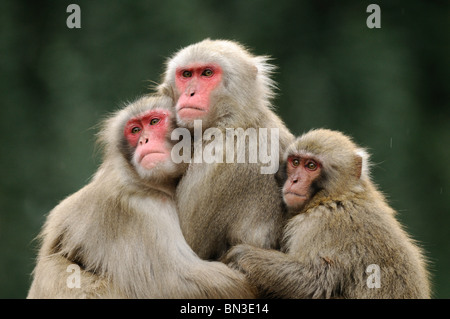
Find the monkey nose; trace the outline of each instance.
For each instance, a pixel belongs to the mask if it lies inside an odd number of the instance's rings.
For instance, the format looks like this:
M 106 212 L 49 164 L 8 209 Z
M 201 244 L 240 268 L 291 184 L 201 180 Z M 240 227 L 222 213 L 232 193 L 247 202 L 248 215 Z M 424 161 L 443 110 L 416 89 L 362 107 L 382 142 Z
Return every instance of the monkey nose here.
M 187 96 L 191 97 L 195 95 L 195 89 L 193 88 L 188 88 L 186 92 L 185 91 L 186 96 Z
M 187 97 L 188 96 L 191 97 L 195 95 L 196 91 L 196 89 L 195 85 L 189 85 L 186 89 L 185 93 Z
M 141 139 L 139 143 L 140 145 L 147 144 L 149 140 L 146 136 L 145 138 L 141 138 Z

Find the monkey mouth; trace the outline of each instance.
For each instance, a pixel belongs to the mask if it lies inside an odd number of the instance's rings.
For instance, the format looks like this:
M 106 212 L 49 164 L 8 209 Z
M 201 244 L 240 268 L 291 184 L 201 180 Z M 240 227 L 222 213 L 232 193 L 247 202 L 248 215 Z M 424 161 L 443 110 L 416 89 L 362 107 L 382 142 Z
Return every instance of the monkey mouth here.
M 285 197 L 287 195 L 293 195 L 298 197 L 305 198 L 308 196 L 300 194 L 290 191 L 286 191 L 288 192 L 284 192 Z
M 143 168 L 144 169 L 152 169 L 156 166 L 163 162 L 167 161 L 168 157 L 170 158 L 170 154 L 168 155 L 167 153 L 159 151 L 150 151 L 152 152 L 147 152 L 142 156 L 140 158 L 138 162 L 139 166 Z
M 165 152 L 159 151 L 151 151 L 147 152 L 143 154 L 142 153 L 139 159 L 139 163 L 142 162 L 143 159 L 149 155 L 160 154 L 166 155 L 165 154 Z
M 205 112 L 205 110 L 199 107 L 192 106 L 186 105 L 187 106 L 182 106 L 177 110 L 180 111 L 184 109 L 191 109 L 199 111 Z

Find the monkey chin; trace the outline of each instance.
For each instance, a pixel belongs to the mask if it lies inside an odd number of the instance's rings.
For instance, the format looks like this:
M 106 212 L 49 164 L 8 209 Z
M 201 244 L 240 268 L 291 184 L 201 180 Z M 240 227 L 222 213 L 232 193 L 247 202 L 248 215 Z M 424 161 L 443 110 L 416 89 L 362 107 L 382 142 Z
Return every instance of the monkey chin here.
M 173 162 L 171 158 L 170 153 L 166 152 L 154 152 L 146 154 L 139 159 L 135 156 L 132 161 L 134 167 L 139 176 L 143 179 L 153 180 L 166 179 L 169 175 L 169 177 L 174 178 L 181 176 L 183 171 L 183 167 Z
M 195 121 L 193 120 L 201 119 L 207 115 L 207 111 L 203 109 L 198 107 L 184 106 L 186 107 L 181 107 L 177 112 L 177 118 L 179 121 L 186 122 Z
M 290 210 L 295 210 L 297 211 L 303 208 L 307 200 L 307 196 L 305 195 L 301 195 L 296 193 L 290 192 L 285 192 L 283 195 L 283 199 L 285 203 Z
M 161 161 L 157 163 L 153 163 L 151 168 L 146 168 L 140 165 L 135 165 L 135 169 L 139 176 L 144 180 L 150 180 L 156 182 L 164 181 L 168 178 L 174 179 L 181 176 L 183 172 L 182 166 L 171 161 L 170 157 L 164 161 Z
M 149 170 L 154 168 L 155 167 L 159 164 L 166 161 L 170 158 L 170 154 L 165 153 L 161 152 L 154 152 L 144 155 L 140 161 L 139 165 L 145 169 Z

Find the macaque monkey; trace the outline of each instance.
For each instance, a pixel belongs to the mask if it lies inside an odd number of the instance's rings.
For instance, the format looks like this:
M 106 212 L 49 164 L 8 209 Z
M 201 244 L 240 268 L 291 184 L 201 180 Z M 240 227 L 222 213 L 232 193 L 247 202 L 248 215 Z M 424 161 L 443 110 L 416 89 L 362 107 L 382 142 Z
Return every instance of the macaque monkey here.
M 239 44 L 231 41 L 208 39 L 182 49 L 168 60 L 163 82 L 159 87 L 159 93 L 171 97 L 174 101 L 178 125 L 194 132 L 194 154 L 186 173 L 177 187 L 176 198 L 181 227 L 186 240 L 196 253 L 203 259 L 219 259 L 231 246 L 241 243 L 245 243 L 264 248 L 278 248 L 284 218 L 284 207 L 276 178 L 279 162 L 285 149 L 293 140 L 293 136 L 272 109 L 271 102 L 274 84 L 273 80 L 269 77 L 274 67 L 267 62 L 268 58 L 264 56 L 254 56 Z M 195 124 L 200 122 L 203 134 L 212 129 L 219 130 L 220 136 L 215 135 L 214 144 L 223 137 L 227 138 L 227 146 L 217 162 L 207 162 L 200 157 L 213 142 L 195 138 L 196 130 Z M 249 158 L 239 163 L 238 158 L 251 154 L 256 148 L 260 152 L 265 149 L 272 158 L 272 163 L 266 163 L 260 159 L 251 162 Z M 237 143 L 228 149 L 228 141 Z M 247 137 L 237 132 L 244 132 L 250 132 Z M 195 142 L 204 142 L 197 149 Z M 251 131 L 257 136 L 252 142 Z M 267 169 L 273 164 L 274 170 Z M 266 129 L 267 136 L 262 135 Z M 272 135 L 276 131 L 278 136 Z
M 245 280 L 243 275 L 221 263 L 201 260 L 186 243 L 180 228 L 174 198 L 176 183 L 186 167 L 173 163 L 171 156 L 172 143 L 169 138 L 174 125 L 172 100 L 166 97 L 147 96 L 139 99 L 105 121 L 99 139 L 104 149 L 103 162 L 90 183 L 64 200 L 51 211 L 40 235 L 42 242 L 28 298 L 250 298 L 254 296 Z M 80 277 L 78 287 L 71 281 L 78 267 Z
M 320 129 L 310 131 L 299 138 L 288 148 L 285 154 L 287 178 L 282 189 L 283 197 L 291 217 L 285 227 L 282 251 L 266 250 L 246 245 L 239 245 L 231 249 L 224 261 L 245 273 L 251 284 L 257 287 L 261 296 L 277 298 L 431 298 L 425 259 L 421 251 L 410 238 L 396 219 L 395 212 L 386 202 L 382 194 L 375 187 L 369 177 L 367 153 L 352 142 L 347 136 L 335 131 Z

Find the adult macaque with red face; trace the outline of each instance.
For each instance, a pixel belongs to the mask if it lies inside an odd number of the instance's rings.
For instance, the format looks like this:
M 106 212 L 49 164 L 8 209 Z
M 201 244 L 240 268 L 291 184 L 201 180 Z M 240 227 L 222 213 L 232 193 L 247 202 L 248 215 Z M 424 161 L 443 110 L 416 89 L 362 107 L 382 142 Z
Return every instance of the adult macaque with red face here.
M 242 243 L 248 243 L 259 247 L 274 248 L 279 246 L 279 240 L 284 219 L 284 207 L 274 172 L 261 173 L 267 164 L 260 161 L 240 163 L 235 159 L 243 154 L 249 154 L 251 146 L 260 151 L 264 148 L 271 151 L 271 155 L 276 155 L 276 168 L 285 149 L 293 139 L 292 135 L 272 109 L 271 101 L 274 83 L 270 76 L 274 67 L 268 63 L 268 58 L 264 56 L 255 56 L 238 43 L 224 40 L 212 40 L 208 39 L 179 50 L 168 62 L 163 81 L 159 88 L 159 93 L 169 96 L 174 100 L 178 125 L 195 131 L 194 120 L 201 120 L 201 128 L 205 131 L 210 128 L 218 129 L 223 136 L 229 137 L 230 129 L 253 130 L 257 133 L 260 129 L 277 130 L 279 138 L 258 138 L 255 146 L 245 142 L 245 148 L 240 155 L 237 143 L 233 149 L 223 149 L 223 163 L 200 162 L 195 160 L 197 154 L 194 149 L 194 158 L 177 188 L 176 198 L 181 227 L 187 241 L 198 255 L 205 259 L 217 259 L 225 253 L 230 246 Z M 198 151 L 203 151 L 209 146 L 207 140 Z
M 367 153 L 356 145 L 346 136 L 339 132 L 321 129 L 308 132 L 296 140 L 287 150 L 285 155 L 287 176 L 282 192 L 291 217 L 284 231 L 282 252 L 241 245 L 232 248 L 224 260 L 229 264 L 245 273 L 251 284 L 259 290 L 259 295 L 263 297 L 286 298 L 430 298 L 430 287 L 425 259 L 421 250 L 402 228 L 395 218 L 395 213 L 375 187 L 369 177 Z
M 182 93 L 179 98 L 176 107 L 178 118 L 185 121 L 189 121 L 197 119 L 207 118 L 208 113 L 210 112 L 211 94 L 222 81 L 222 68 L 216 64 L 191 64 L 183 68 L 178 68 L 176 71 L 176 76 L 175 80 L 178 91 Z
M 64 200 L 51 211 L 40 235 L 42 242 L 28 298 L 249 298 L 254 297 L 242 274 L 230 269 L 223 263 L 202 261 L 192 250 L 185 241 L 180 228 L 174 200 L 175 186 L 185 168 L 181 165 L 173 163 L 170 155 L 172 144 L 170 137 L 174 124 L 172 100 L 166 97 L 147 96 L 138 100 L 105 121 L 99 138 L 104 150 L 103 162 L 91 182 L 80 190 Z M 72 269 L 78 269 L 78 286 L 69 283 L 77 274 L 71 274 Z

